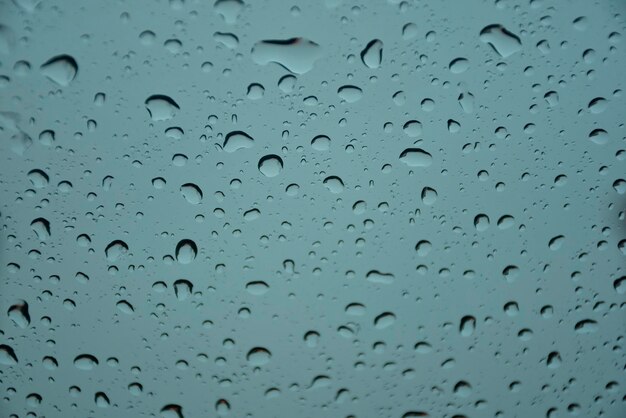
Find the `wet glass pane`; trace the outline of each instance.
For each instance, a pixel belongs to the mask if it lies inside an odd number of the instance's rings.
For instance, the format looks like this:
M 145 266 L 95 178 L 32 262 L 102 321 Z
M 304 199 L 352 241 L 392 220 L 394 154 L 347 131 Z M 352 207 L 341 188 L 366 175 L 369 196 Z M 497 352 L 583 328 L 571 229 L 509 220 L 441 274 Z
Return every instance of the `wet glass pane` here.
M 625 67 L 626 2 L 618 0 L 442 1 L 406 0 L 174 0 L 140 1 L 0 0 L 0 417 L 122 417 L 369 418 L 594 417 L 626 417 L 626 195 Z

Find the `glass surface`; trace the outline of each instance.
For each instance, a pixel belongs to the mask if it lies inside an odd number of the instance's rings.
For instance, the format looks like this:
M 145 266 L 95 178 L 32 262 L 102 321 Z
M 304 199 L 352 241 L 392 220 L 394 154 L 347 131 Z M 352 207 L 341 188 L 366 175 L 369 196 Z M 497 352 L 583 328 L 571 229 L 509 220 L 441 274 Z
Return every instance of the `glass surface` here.
M 156 1 L 0 0 L 0 417 L 313 418 L 484 418 L 626 417 L 626 136 L 625 132 L 626 2 L 618 0 L 442 1 L 362 0 L 160 0 Z

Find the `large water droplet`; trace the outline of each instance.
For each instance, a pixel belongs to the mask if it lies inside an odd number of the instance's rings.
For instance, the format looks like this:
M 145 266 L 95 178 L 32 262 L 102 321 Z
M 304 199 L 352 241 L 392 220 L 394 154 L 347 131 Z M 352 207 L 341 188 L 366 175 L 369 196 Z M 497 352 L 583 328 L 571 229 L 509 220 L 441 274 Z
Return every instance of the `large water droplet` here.
M 153 95 L 146 99 L 145 104 L 150 116 L 153 121 L 163 121 L 172 119 L 180 108 L 176 102 L 169 96 L 157 94 L 158 95 Z
M 507 30 L 504 26 L 497 24 L 493 24 L 485 27 L 481 30 L 479 37 L 481 41 L 489 44 L 501 57 L 506 58 L 521 50 L 522 45 L 519 37 Z
M 451 61 L 449 65 L 449 69 L 451 73 L 456 74 L 460 74 L 466 71 L 469 67 L 469 63 L 468 59 L 460 57 Z
M 362 61 L 368 68 L 375 69 L 380 67 L 382 61 L 383 47 L 383 42 L 377 39 L 373 39 L 375 40 L 370 41 L 360 54 Z
M 341 193 L 344 189 L 344 184 L 342 180 L 342 179 L 337 176 L 330 176 L 326 178 L 323 181 L 324 186 L 332 193 L 336 194 Z
M 338 89 L 338 95 L 341 99 L 346 101 L 348 103 L 352 103 L 356 102 L 362 98 L 363 92 L 359 87 L 351 85 L 344 85 Z
M 47 186 L 49 182 L 49 178 L 47 174 L 43 171 L 38 169 L 33 169 L 27 174 L 28 178 L 35 188 L 41 189 Z
M 13 349 L 9 346 L 4 344 L 0 344 L 0 364 L 9 366 L 13 366 L 18 364 L 18 359 Z
M 40 241 L 45 241 L 49 239 L 51 232 L 50 227 L 50 223 L 47 219 L 43 218 L 37 218 L 31 222 L 31 227 L 37 236 Z
M 377 270 L 370 270 L 366 275 L 366 279 L 372 283 L 389 284 L 393 283 L 394 279 L 394 275 L 391 273 L 384 273 Z
M 240 149 L 251 148 L 254 144 L 254 139 L 246 133 L 242 131 L 234 131 L 227 134 L 224 141 L 222 146 L 224 150 L 229 153 L 235 152 Z
M 324 135 L 318 135 L 312 139 L 311 144 L 312 148 L 317 151 L 328 151 L 330 148 L 331 141 L 329 137 Z
M 461 336 L 467 337 L 471 336 L 474 332 L 476 325 L 476 319 L 472 316 L 464 316 L 461 320 L 460 322 L 459 329 Z
M 202 201 L 203 195 L 202 191 L 198 185 L 191 183 L 185 183 L 180 188 L 180 192 L 184 198 L 187 202 L 194 205 L 198 204 Z
M 160 411 L 161 418 L 184 418 L 183 412 L 183 408 L 179 405 L 175 404 L 168 404 L 163 407 Z
M 179 263 L 184 264 L 188 264 L 192 262 L 195 258 L 197 254 L 197 247 L 194 241 L 187 239 L 183 239 L 177 244 L 175 253 L 176 259 Z
M 192 294 L 193 286 L 191 282 L 187 280 L 183 279 L 179 279 L 174 282 L 174 290 L 176 298 L 180 301 L 184 301 Z
M 279 175 L 283 168 L 283 161 L 279 156 L 272 154 L 264 156 L 260 159 L 258 165 L 258 169 L 264 176 L 269 177 L 274 177 Z
M 217 14 L 221 15 L 224 20 L 227 24 L 232 24 L 236 23 L 237 18 L 244 5 L 244 2 L 240 0 L 217 0 L 214 4 L 214 9 Z
M 115 262 L 118 258 L 127 253 L 129 249 L 128 245 L 123 241 L 119 240 L 115 240 L 109 243 L 105 249 L 105 254 L 107 261 L 111 262 Z
M 271 62 L 277 63 L 293 73 L 299 74 L 303 74 L 311 70 L 316 60 L 321 57 L 321 49 L 319 45 L 307 39 L 298 37 L 284 40 L 265 40 L 257 43 L 252 47 L 251 55 L 254 62 L 261 65 L 265 65 Z
M 262 281 L 251 281 L 246 284 L 246 290 L 251 294 L 256 296 L 260 296 L 264 294 L 269 290 L 269 286 L 266 282 Z
M 270 351 L 265 348 L 261 347 L 255 347 L 249 351 L 246 357 L 249 364 L 256 367 L 265 365 L 270 361 L 271 355 Z
M 420 148 L 408 148 L 401 153 L 399 157 L 400 161 L 407 165 L 411 167 L 426 167 L 430 166 L 432 162 L 432 158 L 431 154 L 427 152 Z
M 609 136 L 606 130 L 602 129 L 593 129 L 589 134 L 589 139 L 596 144 L 601 145 L 607 144 L 609 140 Z
M 42 64 L 40 69 L 43 75 L 60 86 L 67 87 L 75 78 L 78 71 L 78 65 L 74 58 L 68 55 L 60 55 L 52 58 Z
M 22 300 L 15 304 L 10 307 L 7 313 L 10 319 L 18 326 L 23 329 L 28 327 L 30 323 L 30 318 L 28 306 L 27 302 Z
M 383 329 L 387 328 L 391 326 L 395 323 L 396 317 L 393 313 L 389 312 L 384 312 L 376 317 L 374 320 L 374 325 L 376 329 Z
M 99 364 L 98 360 L 95 356 L 88 354 L 83 354 L 76 357 L 73 362 L 75 367 L 80 370 L 88 371 L 93 369 Z

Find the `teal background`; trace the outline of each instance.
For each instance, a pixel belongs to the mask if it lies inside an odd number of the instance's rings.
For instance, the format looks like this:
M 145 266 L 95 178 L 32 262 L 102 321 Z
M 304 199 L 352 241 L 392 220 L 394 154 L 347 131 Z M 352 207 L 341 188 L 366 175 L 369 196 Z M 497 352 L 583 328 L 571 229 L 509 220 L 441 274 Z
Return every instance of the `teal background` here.
M 9 417 L 385 417 L 625 417 L 626 246 L 625 1 L 348 1 L 214 0 L 128 1 L 0 0 L 0 417 Z

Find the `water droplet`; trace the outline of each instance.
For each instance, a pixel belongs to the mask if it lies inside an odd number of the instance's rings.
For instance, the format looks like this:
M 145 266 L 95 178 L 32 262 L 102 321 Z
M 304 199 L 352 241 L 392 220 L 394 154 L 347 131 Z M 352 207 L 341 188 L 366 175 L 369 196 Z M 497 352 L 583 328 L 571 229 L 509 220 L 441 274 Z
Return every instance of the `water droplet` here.
M 559 235 L 552 238 L 551 238 L 548 244 L 550 250 L 555 251 L 559 250 L 562 246 L 565 241 L 565 237 L 563 235 Z
M 373 39 L 375 40 L 370 41 L 360 54 L 362 61 L 368 68 L 372 69 L 376 69 L 380 67 L 382 62 L 383 52 L 383 42 L 377 39 Z
M 47 186 L 49 182 L 49 178 L 47 174 L 43 171 L 38 169 L 34 169 L 29 171 L 27 175 L 28 178 L 35 188 L 41 189 Z
M 248 86 L 247 91 L 247 97 L 252 100 L 257 100 L 261 99 L 264 95 L 265 91 L 264 87 L 261 84 L 257 83 L 253 83 Z
M 183 412 L 183 408 L 179 405 L 175 404 L 169 404 L 165 406 L 160 410 L 160 412 L 161 418 L 184 418 Z
M 318 343 L 320 336 L 319 332 L 313 331 L 308 331 L 304 336 L 304 340 L 307 347 L 312 348 L 316 347 Z
M 128 245 L 123 241 L 119 240 L 115 240 L 110 242 L 105 249 L 105 254 L 107 261 L 112 263 L 116 261 L 120 257 L 127 253 L 129 249 Z
M 401 153 L 399 157 L 400 161 L 407 165 L 411 167 L 426 167 L 430 166 L 432 162 L 432 158 L 431 154 L 427 152 L 420 148 L 407 148 Z
M 389 312 L 384 312 L 376 317 L 374 320 L 374 325 L 376 329 L 383 329 L 387 328 L 391 326 L 395 323 L 396 317 L 393 313 Z
M 464 316 L 461 320 L 460 322 L 459 329 L 461 336 L 466 337 L 473 335 L 476 325 L 476 319 L 472 316 Z
M 312 148 L 317 151 L 328 151 L 330 148 L 331 141 L 329 137 L 324 135 L 318 135 L 312 139 L 311 144 Z
M 427 354 L 433 351 L 431 344 L 425 341 L 420 341 L 415 344 L 414 349 L 418 354 Z
M 193 286 L 191 282 L 187 280 L 183 279 L 179 279 L 174 282 L 174 289 L 175 295 L 178 301 L 184 301 L 192 294 Z
M 481 41 L 489 44 L 493 49 L 497 53 L 503 58 L 506 58 L 521 50 L 522 45 L 519 37 L 507 30 L 504 26 L 497 24 L 493 24 L 487 26 L 482 29 L 479 36 Z
M 326 177 L 323 181 L 324 186 L 332 193 L 335 194 L 341 193 L 344 189 L 344 184 L 342 180 L 342 179 L 337 176 L 328 176 L 330 177 Z
M 183 239 L 177 244 L 175 252 L 176 260 L 181 264 L 188 264 L 192 262 L 195 258 L 197 254 L 197 247 L 194 241 L 187 239 Z
M 466 72 L 469 67 L 469 61 L 465 58 L 460 57 L 455 59 L 450 62 L 449 67 L 450 72 L 454 74 L 460 74 Z
M 41 65 L 40 69 L 43 75 L 60 86 L 67 87 L 75 78 L 78 71 L 78 65 L 74 58 L 68 55 L 59 55 L 50 59 Z
M 406 412 L 402 417 L 403 418 L 411 418 L 428 417 L 429 415 L 428 413 L 421 411 L 408 411 L 410 412 Z M 456 416 L 452 418 L 459 418 Z
M 588 107 L 590 113 L 595 114 L 599 114 L 605 111 L 608 106 L 608 101 L 604 98 L 600 97 L 596 97 L 589 102 Z
M 235 23 L 240 12 L 244 6 L 244 2 L 240 0 L 217 0 L 214 4 L 214 8 L 215 12 L 221 16 L 227 24 L 231 25 Z
M 345 313 L 348 315 L 355 316 L 361 316 L 365 315 L 366 311 L 366 309 L 364 305 L 359 303 L 352 303 L 348 305 L 347 305 L 345 309 Z
M 10 307 L 7 313 L 10 319 L 18 326 L 23 329 L 28 327 L 30 323 L 30 318 L 28 305 L 26 301 L 22 300 L 15 304 Z
M 242 131 L 234 131 L 227 134 L 222 146 L 225 152 L 231 153 L 241 149 L 251 148 L 254 144 L 254 139 L 246 133 Z
M 83 354 L 76 357 L 73 362 L 75 367 L 80 370 L 89 371 L 94 369 L 99 363 L 98 359 L 94 356 L 89 354 Z
M 433 205 L 436 201 L 438 197 L 437 191 L 429 187 L 424 187 L 421 193 L 421 197 L 422 203 L 428 206 Z
M 269 286 L 266 282 L 262 281 L 251 281 L 246 284 L 246 290 L 251 294 L 255 296 L 259 296 L 263 295 L 268 292 L 269 288 Z
M 422 123 L 416 120 L 410 120 L 405 123 L 403 127 L 403 130 L 406 135 L 412 138 L 418 137 L 422 132 Z
M 574 328 L 576 332 L 580 334 L 584 334 L 593 333 L 597 331 L 599 327 L 597 322 L 593 320 L 589 319 L 585 319 L 580 321 L 576 323 Z
M 246 357 L 249 364 L 255 367 L 262 366 L 270 362 L 271 356 L 270 351 L 265 348 L 261 347 L 255 347 L 249 351 Z
M 109 406 L 110 406 L 110 401 L 106 394 L 103 392 L 97 392 L 94 399 L 96 406 L 101 408 L 105 408 Z
M 403 26 L 402 31 L 402 38 L 405 40 L 409 40 L 414 38 L 418 36 L 418 28 L 416 24 L 412 23 L 408 23 Z
M 298 37 L 284 40 L 266 40 L 258 42 L 254 45 L 251 51 L 251 55 L 254 62 L 260 65 L 265 65 L 271 62 L 277 63 L 289 71 L 296 74 L 303 74 L 308 72 L 313 69 L 315 61 L 321 57 L 321 49 L 319 45 L 314 42 L 307 39 Z
M 394 279 L 394 275 L 391 273 L 383 273 L 377 270 L 370 270 L 366 275 L 366 279 L 372 283 L 389 284 L 393 283 Z
M 423 257 L 427 256 L 430 252 L 432 249 L 432 245 L 430 241 L 426 240 L 421 240 L 416 244 L 415 249 L 416 251 L 418 256 Z
M 130 315 L 134 313 L 134 308 L 128 301 L 124 300 L 117 302 L 116 306 L 121 312 L 125 314 Z
M 282 77 L 281 77 L 278 83 L 278 86 L 281 91 L 285 93 L 289 93 L 293 91 L 295 84 L 297 80 L 295 76 L 291 75 L 286 75 Z
M 150 116 L 153 121 L 163 121 L 172 119 L 180 108 L 176 102 L 169 96 L 157 94 L 158 95 L 153 95 L 146 99 L 145 104 Z
M 279 156 L 272 154 L 263 157 L 259 160 L 258 165 L 258 170 L 265 176 L 270 178 L 275 177 L 279 175 L 283 168 L 283 161 Z
M 490 224 L 490 221 L 488 216 L 484 214 L 479 214 L 475 216 L 474 221 L 474 225 L 477 231 L 480 232 L 487 230 Z
M 230 49 L 235 49 L 239 44 L 239 40 L 237 36 L 231 33 L 219 32 L 215 32 L 213 35 L 214 40 L 220 44 Z
M 339 88 L 337 92 L 340 99 L 344 100 L 348 103 L 354 103 L 358 101 L 362 98 L 363 92 L 359 87 L 351 85 L 344 85 Z
M 561 366 L 562 360 L 559 352 L 554 351 L 550 353 L 549 354 L 546 361 L 548 368 L 555 369 Z
M 609 140 L 609 136 L 607 132 L 603 129 L 593 129 L 589 134 L 589 139 L 596 144 L 601 145 L 607 144 Z
M 203 195 L 202 191 L 201 191 L 200 187 L 195 184 L 191 183 L 185 183 L 180 188 L 180 192 L 185 200 L 189 203 L 193 205 L 197 205 L 202 201 Z
M 50 222 L 44 218 L 37 218 L 30 223 L 31 227 L 40 241 L 46 241 L 50 239 L 51 232 L 50 227 Z
M 13 366 L 18 364 L 18 359 L 13 349 L 9 346 L 4 344 L 0 344 L 0 364 L 9 366 Z

